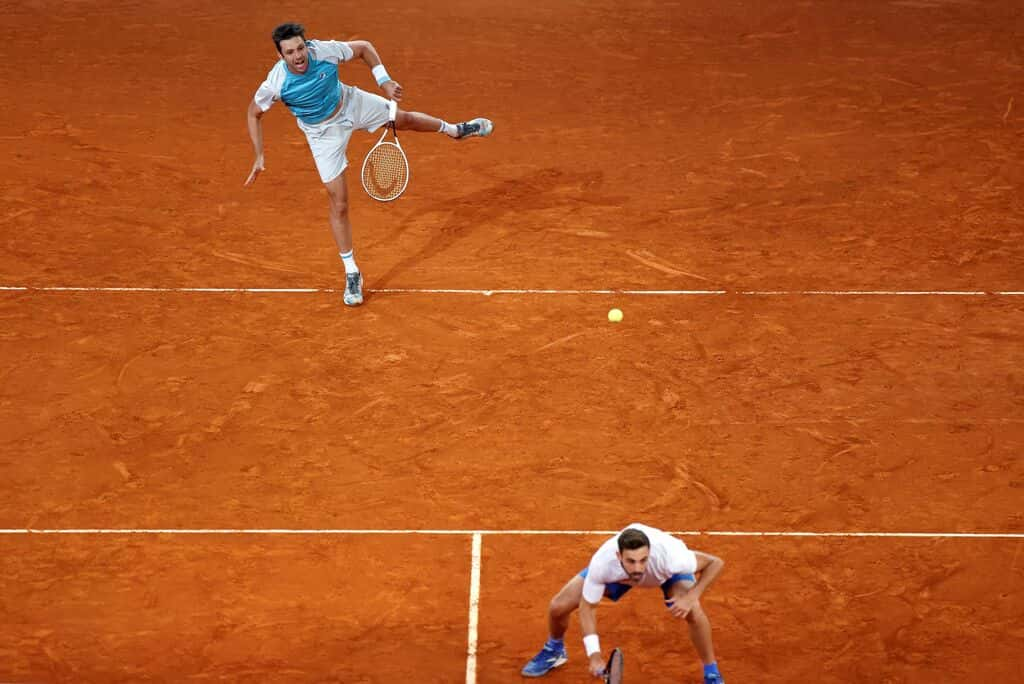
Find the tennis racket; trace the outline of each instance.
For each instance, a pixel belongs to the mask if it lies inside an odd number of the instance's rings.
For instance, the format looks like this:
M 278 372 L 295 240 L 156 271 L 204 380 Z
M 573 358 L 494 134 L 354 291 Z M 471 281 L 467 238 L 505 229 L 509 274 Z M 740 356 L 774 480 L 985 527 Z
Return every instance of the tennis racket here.
M 604 674 L 604 680 L 606 684 L 622 684 L 623 680 L 624 658 L 621 648 L 615 648 L 611 653 L 606 664 Z
M 390 121 L 380 139 L 368 153 L 364 161 L 361 172 L 362 184 L 369 197 L 382 202 L 388 202 L 397 199 L 406 189 L 410 175 L 410 170 L 406 156 L 399 142 L 394 122 L 397 108 L 396 103 L 390 102 Z M 386 140 L 390 131 L 394 140 Z

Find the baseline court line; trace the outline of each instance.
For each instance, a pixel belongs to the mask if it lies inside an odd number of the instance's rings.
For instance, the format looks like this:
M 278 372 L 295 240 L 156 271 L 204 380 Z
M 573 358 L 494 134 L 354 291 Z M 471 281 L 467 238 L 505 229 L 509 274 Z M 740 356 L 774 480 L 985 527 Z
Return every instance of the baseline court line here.
M 806 291 L 744 291 L 739 294 L 755 296 L 785 296 L 802 295 L 813 296 L 817 295 L 836 296 L 979 296 L 1012 294 L 1007 292 L 969 291 L 939 290 L 927 291 L 870 290 L 828 291 L 824 290 L 810 290 Z
M 338 292 L 343 290 L 311 288 L 226 288 L 204 287 L 100 287 L 56 286 L 39 287 L 25 286 L 1 286 L 0 291 L 45 292 L 88 292 L 111 293 L 251 293 L 255 294 L 272 293 L 285 293 L 289 294 L 298 293 Z
M 1024 296 L 1024 291 L 952 290 L 725 290 L 604 289 L 500 289 L 408 288 L 369 288 L 367 292 L 380 295 L 395 294 L 407 295 L 440 294 L 492 296 L 497 295 L 591 295 L 644 296 L 712 296 L 729 295 L 762 297 L 775 296 L 834 296 L 838 297 L 889 296 L 944 296 L 967 297 L 1000 296 Z M 233 287 L 108 287 L 60 286 L 0 286 L 0 292 L 38 292 L 61 293 L 89 292 L 102 293 L 195 293 L 218 294 L 297 294 L 338 293 L 344 290 L 337 288 L 255 288 Z
M 466 684 L 476 684 L 478 633 L 478 624 L 481 577 L 481 559 L 482 537 L 480 533 L 474 533 L 472 539 L 471 562 L 471 575 L 469 601 L 469 613 L 467 649 Z
M 337 535 L 418 535 L 437 536 L 448 535 L 480 537 L 487 536 L 571 535 L 581 536 L 616 535 L 620 530 L 482 530 L 460 529 L 344 529 L 260 528 L 65 528 L 42 529 L 21 528 L 0 529 L 0 535 Z M 835 531 L 831 532 L 811 531 L 732 531 L 668 530 L 670 534 L 685 536 L 783 537 L 860 538 L 920 538 L 991 539 L 1024 539 L 1024 533 L 1002 532 L 929 532 Z

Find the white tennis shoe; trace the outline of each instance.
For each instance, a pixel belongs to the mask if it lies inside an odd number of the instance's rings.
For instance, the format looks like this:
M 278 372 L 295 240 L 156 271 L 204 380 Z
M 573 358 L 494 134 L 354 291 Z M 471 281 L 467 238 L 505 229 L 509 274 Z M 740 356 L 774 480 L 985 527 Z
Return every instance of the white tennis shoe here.
M 456 139 L 460 139 L 477 136 L 484 137 L 491 135 L 493 128 L 493 124 L 491 120 L 484 118 L 475 118 L 469 121 L 457 124 L 457 134 Z
M 363 304 L 363 294 L 362 289 L 363 281 L 361 272 L 357 272 L 346 275 L 346 285 L 343 300 L 344 304 L 348 306 L 357 306 Z

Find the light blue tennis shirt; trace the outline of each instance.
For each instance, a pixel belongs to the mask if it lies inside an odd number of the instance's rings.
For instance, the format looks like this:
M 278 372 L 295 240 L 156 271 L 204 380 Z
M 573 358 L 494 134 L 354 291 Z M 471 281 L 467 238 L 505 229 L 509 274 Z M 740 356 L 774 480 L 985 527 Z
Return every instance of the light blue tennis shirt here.
M 338 64 L 350 60 L 354 54 L 350 46 L 345 42 L 309 40 L 307 44 L 308 52 L 308 66 L 305 73 L 297 74 L 290 71 L 282 58 L 269 72 L 267 78 L 257 91 L 254 98 L 261 111 L 267 111 L 275 101 L 281 100 L 301 122 L 314 124 L 323 120 L 337 108 L 341 97 L 341 84 L 338 78 Z

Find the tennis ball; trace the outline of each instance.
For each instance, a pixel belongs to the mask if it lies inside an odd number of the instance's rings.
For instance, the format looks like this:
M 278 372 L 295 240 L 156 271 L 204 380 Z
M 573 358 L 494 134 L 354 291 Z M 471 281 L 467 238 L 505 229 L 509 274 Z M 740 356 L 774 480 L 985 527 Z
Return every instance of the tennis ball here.
M 608 311 L 608 319 L 610 322 L 617 323 L 623 321 L 623 313 L 619 308 L 614 308 Z

